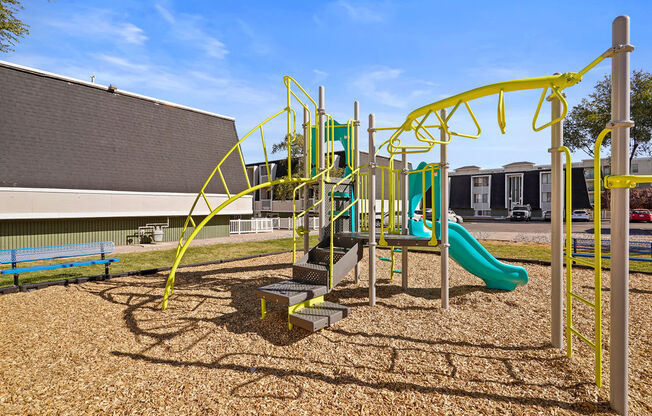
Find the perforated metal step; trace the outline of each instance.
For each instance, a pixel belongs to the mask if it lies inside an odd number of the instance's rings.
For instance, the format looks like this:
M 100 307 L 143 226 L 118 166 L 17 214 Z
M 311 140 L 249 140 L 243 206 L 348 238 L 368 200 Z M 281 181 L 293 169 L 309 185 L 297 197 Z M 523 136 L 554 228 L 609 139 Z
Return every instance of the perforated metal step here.
M 301 309 L 289 316 L 289 321 L 291 324 L 313 332 L 332 325 L 336 322 L 348 316 L 349 308 L 346 306 L 326 301 L 317 305 Z
M 254 291 L 258 297 L 281 304 L 288 305 L 294 305 L 309 299 L 324 295 L 328 292 L 328 287 L 324 285 L 311 284 L 294 280 L 287 280 L 258 288 Z

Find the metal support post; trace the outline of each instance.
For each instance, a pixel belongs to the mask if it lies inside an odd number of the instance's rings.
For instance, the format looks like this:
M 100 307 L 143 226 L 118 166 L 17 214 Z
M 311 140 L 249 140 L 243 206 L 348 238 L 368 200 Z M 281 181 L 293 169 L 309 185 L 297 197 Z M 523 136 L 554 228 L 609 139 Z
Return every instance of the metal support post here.
M 13 284 L 17 289 L 19 286 L 19 274 L 15 273 L 13 276 Z M 17 268 L 17 264 L 16 262 L 12 262 L 12 268 L 15 269 Z M 12 255 L 16 256 L 15 255 L 15 252 L 12 251 Z
M 610 314 L 611 318 L 610 329 L 610 403 L 612 408 L 622 415 L 628 415 L 628 315 L 629 301 L 628 297 L 629 275 L 629 188 L 616 188 L 611 190 L 611 233 Z M 612 57 L 611 117 L 614 124 L 611 135 L 611 169 L 613 175 L 629 175 L 630 131 L 627 124 L 630 120 L 630 50 L 625 50 Z M 630 39 L 630 18 L 624 15 L 616 18 L 612 25 L 612 46 L 629 45 Z
M 440 233 L 441 241 L 440 246 L 441 256 L 441 305 L 442 309 L 449 309 L 449 235 L 448 212 L 448 176 L 447 145 L 443 143 L 440 147 Z M 441 141 L 446 141 L 446 133 L 443 128 L 440 128 L 440 135 Z M 442 109 L 440 112 L 441 119 L 446 121 L 446 110 Z M 433 234 L 435 231 L 435 220 L 434 216 L 435 210 L 433 206 Z M 434 192 L 434 183 L 431 191 Z M 424 209 L 423 215 L 426 214 Z
M 105 273 L 104 277 L 107 278 L 108 278 L 109 274 L 109 263 L 105 263 Z M 101 259 L 104 260 L 105 260 L 105 253 L 101 253 Z
M 353 132 L 354 136 L 353 165 L 354 170 L 360 166 L 359 141 L 359 129 L 360 125 L 359 110 L 359 101 L 354 101 L 354 128 Z M 358 199 L 358 203 L 354 207 L 354 228 L 355 232 L 360 232 L 361 211 L 360 208 L 361 204 L 359 192 L 361 188 L 360 181 L 360 175 L 358 174 L 355 178 L 354 193 L 355 191 L 355 198 Z M 360 280 L 360 262 L 356 263 L 354 272 L 355 278 L 355 283 L 358 284 Z
M 303 126 L 304 148 L 304 174 L 307 179 L 311 176 L 311 160 L 309 159 L 307 149 L 311 146 L 310 135 L 311 129 L 308 110 L 304 107 L 303 116 Z M 303 239 L 304 255 L 308 253 L 309 249 L 309 240 L 310 236 L 308 232 L 310 229 L 310 223 L 309 212 L 306 211 L 309 206 L 309 194 L 311 186 L 305 184 L 303 192 L 303 212 L 304 210 L 303 224 L 304 232 Z
M 402 156 L 402 170 L 401 177 L 402 183 L 401 187 L 402 191 L 401 196 L 401 213 L 402 211 L 401 220 L 402 220 L 401 227 L 401 233 L 405 235 L 409 234 L 408 225 L 408 158 L 405 152 Z M 408 246 L 402 246 L 401 251 L 402 260 L 401 264 L 402 288 L 407 291 L 408 287 Z
M 563 330 L 564 326 L 563 307 L 564 292 L 563 275 L 563 217 L 564 195 L 564 177 L 562 161 L 562 152 L 555 151 L 551 153 L 551 173 L 552 187 L 551 198 L 551 267 L 552 271 L 551 300 L 551 340 L 554 348 L 563 348 Z M 551 126 L 551 149 L 557 149 L 563 145 L 563 120 Z M 551 103 L 551 119 L 554 120 L 560 117 L 562 112 L 561 101 L 552 94 L 549 99 Z M 571 200 L 565 202 L 571 205 Z
M 319 172 L 326 168 L 325 157 L 325 118 L 325 97 L 324 86 L 319 86 L 319 99 L 318 97 L 319 104 L 318 113 L 319 135 L 316 141 L 319 152 Z M 324 228 L 326 224 L 326 214 L 327 198 L 325 194 L 325 175 L 322 175 L 319 183 L 320 188 L 319 191 L 319 198 L 323 201 L 319 206 L 319 236 L 320 242 L 323 238 Z
M 369 234 L 369 302 L 370 306 L 374 306 L 376 302 L 376 265 L 375 261 L 376 241 L 375 214 L 376 190 L 376 176 L 375 139 L 375 123 L 374 114 L 369 114 L 369 158 L 368 191 L 369 204 L 368 202 Z

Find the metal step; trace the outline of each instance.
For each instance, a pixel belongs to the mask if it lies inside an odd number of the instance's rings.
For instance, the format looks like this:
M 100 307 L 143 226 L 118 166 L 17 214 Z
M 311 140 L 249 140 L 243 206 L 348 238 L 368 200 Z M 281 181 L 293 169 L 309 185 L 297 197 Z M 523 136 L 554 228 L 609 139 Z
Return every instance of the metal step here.
M 272 284 L 255 289 L 255 295 L 266 300 L 286 305 L 294 305 L 309 299 L 324 295 L 329 292 L 327 285 L 312 284 L 293 280 L 289 280 Z
M 330 251 L 329 247 L 314 247 L 313 251 L 309 257 L 309 262 L 313 264 L 317 264 L 322 265 L 329 266 L 330 256 Z M 347 253 L 348 249 L 334 247 L 333 254 L 333 259 L 335 263 L 338 261 Z
M 326 301 L 325 302 L 309 307 L 303 308 L 289 315 L 289 321 L 291 324 L 313 332 L 332 325 L 336 322 L 348 316 L 349 308 L 346 306 Z
M 304 283 L 316 285 L 329 285 L 329 268 L 325 266 L 327 265 L 304 262 L 298 262 L 293 265 L 293 273 L 292 271 L 293 280 Z

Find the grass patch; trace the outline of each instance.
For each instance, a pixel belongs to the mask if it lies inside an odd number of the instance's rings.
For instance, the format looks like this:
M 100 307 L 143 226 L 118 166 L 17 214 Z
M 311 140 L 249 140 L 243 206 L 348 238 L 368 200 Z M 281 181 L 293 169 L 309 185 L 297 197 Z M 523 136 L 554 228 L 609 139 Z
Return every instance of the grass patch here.
M 292 249 L 292 238 L 270 240 L 233 243 L 190 247 L 183 257 L 181 265 L 200 263 L 284 251 Z M 121 259 L 120 261 L 111 265 L 110 272 L 115 273 L 150 269 L 162 267 L 170 267 L 174 260 L 176 248 L 165 250 L 155 250 L 142 252 L 124 253 L 107 256 Z M 20 275 L 20 284 L 34 283 L 87 276 L 99 275 L 104 273 L 104 265 L 88 266 L 27 273 Z M 0 287 L 13 285 L 13 275 L 1 275 L 0 280 Z M 51 264 L 67 261 L 66 259 L 58 260 L 34 262 L 26 262 L 25 265 Z M 311 238 L 311 245 L 316 245 L 318 241 L 316 236 Z M 303 244 L 301 239 L 298 243 L 298 250 L 302 250 Z M 73 261 L 80 261 L 82 257 L 67 259 Z M 99 256 L 85 257 L 89 259 L 99 258 Z
M 512 242 L 489 240 L 484 240 L 480 242 L 494 257 L 516 259 L 545 261 L 550 263 L 551 259 L 551 245 L 546 243 L 522 242 Z M 652 263 L 648 262 L 630 261 L 630 271 L 635 272 L 635 271 L 652 272 Z M 606 268 L 610 268 L 610 259 L 602 259 L 602 265 Z M 420 249 L 432 250 L 439 253 L 439 247 L 420 247 Z M 588 261 L 592 261 L 592 258 L 583 258 Z M 604 255 L 610 255 L 607 251 Z
M 292 249 L 292 238 L 287 238 L 272 240 L 232 243 L 204 246 L 191 247 L 186 253 L 181 264 L 192 264 L 284 251 Z M 480 242 L 494 257 L 529 260 L 550 261 L 551 251 L 550 244 L 526 242 L 509 242 L 489 240 Z M 131 253 L 125 253 L 112 256 L 119 258 L 120 262 L 112 264 L 110 271 L 114 273 L 142 270 L 171 266 L 176 252 L 175 248 L 167 250 L 159 250 Z M 33 283 L 102 274 L 105 270 L 103 265 L 90 266 L 21 274 L 20 279 L 21 284 Z M 630 261 L 630 271 L 652 272 L 652 263 Z M 11 286 L 13 282 L 13 275 L 3 275 L 0 279 L 0 286 Z M 58 261 L 26 262 L 30 265 L 43 264 L 49 264 Z M 439 247 L 419 247 L 423 249 L 439 252 Z M 610 259 L 603 259 L 603 267 L 610 267 Z M 318 241 L 316 237 L 311 237 L 311 246 L 316 245 Z M 299 251 L 303 245 L 299 242 Z M 75 261 L 82 259 L 74 257 Z

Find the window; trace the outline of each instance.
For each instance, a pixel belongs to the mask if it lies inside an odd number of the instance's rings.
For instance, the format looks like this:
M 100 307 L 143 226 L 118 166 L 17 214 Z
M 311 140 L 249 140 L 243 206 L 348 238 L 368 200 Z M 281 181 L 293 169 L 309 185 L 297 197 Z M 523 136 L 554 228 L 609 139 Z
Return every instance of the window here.
M 610 175 L 611 173 L 611 171 L 610 166 L 606 166 L 604 169 L 604 175 Z
M 476 187 L 484 187 L 489 186 L 489 178 L 485 176 L 483 177 L 474 177 L 473 180 L 473 186 Z
M 487 203 L 488 201 L 488 194 L 482 194 L 482 201 L 483 203 Z
M 476 210 L 476 216 L 491 216 L 491 210 Z
M 631 172 L 634 173 L 638 173 L 639 169 L 638 171 L 638 164 L 632 164 L 631 167 Z
M 478 193 L 474 194 L 473 202 L 476 203 L 481 203 L 482 197 L 483 194 L 476 194 Z
M 548 203 L 551 202 L 551 192 L 543 192 L 542 195 L 542 202 Z
M 541 183 L 544 184 L 550 184 L 551 182 L 551 173 L 542 173 L 541 176 Z
M 586 179 L 593 179 L 594 177 L 594 172 L 592 168 L 585 168 L 584 171 L 584 175 Z

